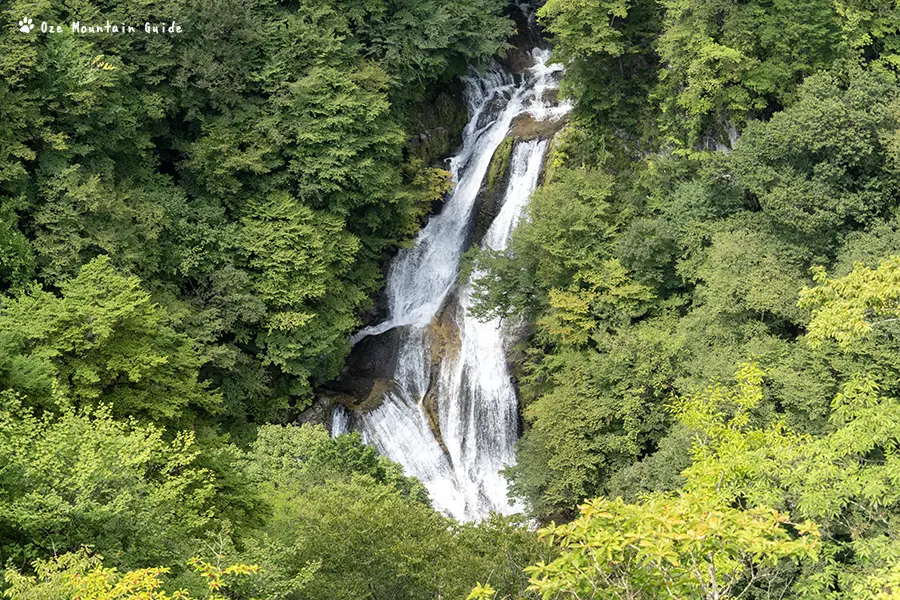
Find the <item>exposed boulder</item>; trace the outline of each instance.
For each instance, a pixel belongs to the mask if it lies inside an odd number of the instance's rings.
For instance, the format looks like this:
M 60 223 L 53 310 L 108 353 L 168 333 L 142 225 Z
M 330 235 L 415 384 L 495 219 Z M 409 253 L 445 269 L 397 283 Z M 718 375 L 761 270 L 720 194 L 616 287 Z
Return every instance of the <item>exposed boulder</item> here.
M 527 141 L 537 139 L 551 139 L 565 126 L 567 121 L 564 119 L 548 120 L 536 120 L 531 115 L 526 113 L 519 116 L 513 121 L 509 135 L 519 141 Z
M 310 407 L 303 411 L 294 419 L 294 423 L 298 425 L 305 424 L 324 426 L 327 430 L 331 431 L 331 418 L 333 406 L 338 403 L 343 404 L 352 399 L 348 396 L 342 394 L 326 391 L 322 391 L 316 394 L 316 398 Z
M 357 377 L 373 378 L 391 378 L 396 370 L 399 349 L 402 342 L 403 328 L 395 328 L 378 335 L 365 337 L 356 343 L 347 359 L 344 371 Z
M 445 309 L 439 314 L 434 317 L 429 325 L 428 338 L 432 365 L 436 365 L 447 359 L 453 360 L 458 356 L 460 349 L 460 335 L 457 320 L 458 303 L 453 300 L 445 304 Z
M 510 46 L 505 55 L 499 59 L 509 72 L 520 75 L 535 64 L 534 60 L 530 52 L 531 48 L 542 47 L 546 44 L 540 35 L 538 26 L 531 12 L 523 10 L 521 6 L 511 2 L 508 7 L 507 14 L 516 24 L 516 32 L 508 41 Z
M 397 328 L 376 336 L 369 336 L 359 341 L 352 350 L 341 375 L 334 381 L 330 383 L 326 392 L 338 402 L 351 409 L 363 409 L 370 410 L 377 407 L 382 401 L 385 394 L 397 387 L 393 377 L 397 362 L 397 357 L 403 333 L 403 328 Z
M 500 60 L 501 64 L 511 73 L 515 75 L 522 75 L 528 69 L 535 65 L 535 61 L 530 52 L 516 47 L 511 47 Z

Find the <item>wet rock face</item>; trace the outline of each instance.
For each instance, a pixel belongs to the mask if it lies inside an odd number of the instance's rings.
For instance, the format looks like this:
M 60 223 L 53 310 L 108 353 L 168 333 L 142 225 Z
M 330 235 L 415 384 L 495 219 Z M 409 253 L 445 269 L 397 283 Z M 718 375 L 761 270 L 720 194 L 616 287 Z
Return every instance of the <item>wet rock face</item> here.
M 482 129 L 488 127 L 496 120 L 498 114 L 502 112 L 512 96 L 512 90 L 498 90 L 496 94 L 489 100 L 485 104 L 476 121 L 476 129 Z
M 375 378 L 390 378 L 395 371 L 397 363 L 397 355 L 401 342 L 401 329 L 392 329 L 380 335 L 366 337 L 358 342 L 353 348 L 347 362 L 346 371 L 358 377 Z
M 382 401 L 385 394 L 397 386 L 392 377 L 397 364 L 397 354 L 402 337 L 402 329 L 395 329 L 379 335 L 365 338 L 355 345 L 339 377 L 317 392 L 316 400 L 313 405 L 298 416 L 295 422 L 302 423 L 320 424 L 331 430 L 332 407 L 338 404 L 352 410 L 370 410 L 377 407 Z
M 529 52 L 519 48 L 514 47 L 507 50 L 506 55 L 499 60 L 512 74 L 521 75 L 529 68 L 533 67 L 535 63 L 533 56 Z
M 355 345 L 339 378 L 329 384 L 328 390 L 323 393 L 329 396 L 333 403 L 339 403 L 351 409 L 371 409 L 377 407 L 383 399 L 384 394 L 395 388 L 397 383 L 392 379 L 397 363 L 397 355 L 402 339 L 403 329 L 397 328 L 376 336 L 370 336 L 361 340 Z
M 493 157 L 486 177 L 477 197 L 475 208 L 475 218 L 468 246 L 480 245 L 488 229 L 503 206 L 505 191 L 509 183 L 511 158 L 518 144 L 535 139 L 552 139 L 558 131 L 564 127 L 567 122 L 563 119 L 538 121 L 526 113 L 518 117 L 513 121 L 509 135 L 497 149 Z
M 566 123 L 566 119 L 548 120 L 537 121 L 529 114 L 522 114 L 513 121 L 511 128 L 510 135 L 518 141 L 527 141 L 537 139 L 552 139 L 558 131 L 562 129 Z
M 448 298 L 443 308 L 433 319 L 428 328 L 427 336 L 429 347 L 431 368 L 429 377 L 430 385 L 422 401 L 422 406 L 428 420 L 429 426 L 438 444 L 445 453 L 449 452 L 443 440 L 440 425 L 439 409 L 436 384 L 440 375 L 440 365 L 443 360 L 456 360 L 460 352 L 461 340 L 459 327 L 460 307 L 457 292 L 453 292 Z
M 331 409 L 335 401 L 331 394 L 324 393 L 317 395 L 315 400 L 311 406 L 299 414 L 293 421 L 298 425 L 304 424 L 317 425 L 321 425 L 330 430 L 331 420 Z
M 352 411 L 359 410 L 372 410 L 378 407 L 384 400 L 384 395 L 396 389 L 397 385 L 396 381 L 390 378 L 373 378 L 356 376 L 352 374 L 344 374 L 337 380 L 329 385 L 333 388 L 323 392 L 321 396 L 329 399 L 329 407 L 339 403 Z
M 515 75 L 521 75 L 529 68 L 535 65 L 535 61 L 529 50 L 539 47 L 546 47 L 541 35 L 532 10 L 525 4 L 510 3 L 506 13 L 516 25 L 516 33 L 508 40 L 512 47 L 499 60 L 508 71 Z
M 435 366 L 445 359 L 454 360 L 459 353 L 461 343 L 458 321 L 459 306 L 455 291 L 449 298 L 443 310 L 434 317 L 428 328 L 428 338 L 430 346 L 431 364 Z M 437 375 L 436 370 L 431 377 L 433 382 Z
M 495 152 L 492 158 L 488 173 L 476 199 L 474 224 L 468 246 L 475 244 L 479 245 L 494 219 L 501 209 L 510 174 L 510 161 L 515 144 L 515 140 L 508 136 Z

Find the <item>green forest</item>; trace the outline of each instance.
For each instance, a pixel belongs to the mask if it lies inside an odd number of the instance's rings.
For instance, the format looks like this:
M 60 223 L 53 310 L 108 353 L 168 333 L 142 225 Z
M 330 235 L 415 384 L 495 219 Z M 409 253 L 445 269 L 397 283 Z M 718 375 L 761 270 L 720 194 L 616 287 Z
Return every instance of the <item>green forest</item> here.
M 434 509 L 424 486 L 353 433 L 334 437 L 320 424 L 296 424 L 345 368 L 352 334 L 371 321 L 390 259 L 409 245 L 454 185 L 442 160 L 453 153 L 467 119 L 459 77 L 521 44 L 517 4 L 499 0 L 0 0 L 0 595 L 16 600 L 273 600 L 900 599 L 900 4 L 894 0 L 548 0 L 533 8 L 554 60 L 566 66 L 560 93 L 575 104 L 567 124 L 553 138 L 543 175 L 508 249 L 468 251 L 462 276 L 476 269 L 475 313 L 520 323 L 525 333 L 513 352 L 523 425 L 514 464 L 503 471 L 525 513 L 460 523 Z M 81 34 L 67 27 L 71 23 L 182 24 L 183 33 Z M 60 32 L 41 31 L 41 23 L 66 24 Z

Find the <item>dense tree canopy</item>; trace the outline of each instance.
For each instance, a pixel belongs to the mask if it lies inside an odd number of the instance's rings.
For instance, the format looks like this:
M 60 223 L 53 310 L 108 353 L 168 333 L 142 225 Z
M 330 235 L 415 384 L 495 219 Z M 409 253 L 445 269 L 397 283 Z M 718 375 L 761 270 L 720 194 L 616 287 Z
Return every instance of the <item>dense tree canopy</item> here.
M 526 427 L 509 477 L 538 519 L 570 521 L 544 530 L 561 550 L 561 559 L 532 568 L 532 588 L 551 598 L 659 597 L 852 598 L 888 598 L 897 595 L 894 454 L 899 427 L 893 416 L 898 392 L 897 301 L 897 130 L 896 11 L 894 5 L 813 0 L 806 2 L 560 2 L 549 0 L 538 13 L 567 69 L 565 85 L 577 100 L 573 122 L 556 138 L 543 182 L 506 252 L 474 252 L 472 263 L 487 272 L 476 284 L 477 313 L 521 318 L 530 324 L 519 381 Z M 642 542 L 645 525 L 671 516 L 684 503 L 716 512 L 740 529 L 735 547 L 721 534 L 722 549 L 747 571 L 727 571 L 727 558 L 709 558 L 704 550 L 679 551 L 692 535 L 673 528 Z M 753 527 L 761 514 L 776 514 L 787 525 L 776 537 Z M 799 523 L 808 519 L 821 537 L 816 550 L 791 546 L 804 538 Z M 785 554 L 746 555 L 741 543 L 759 550 L 779 538 Z M 688 527 L 692 518 L 685 509 L 672 523 Z M 491 597 L 493 591 L 482 582 L 472 597 Z M 708 566 L 725 578 L 712 585 Z
M 144 289 L 169 311 L 175 331 L 190 338 L 206 382 L 221 393 L 232 414 L 244 407 L 247 420 L 273 418 L 275 410 L 307 404 L 313 387 L 334 376 L 348 348 L 345 340 L 378 284 L 385 253 L 411 236 L 441 177 L 405 149 L 413 119 L 434 97 L 436 85 L 499 50 L 512 29 L 497 0 L 453 2 L 235 2 L 211 3 L 93 4 L 14 3 L 3 9 L 6 16 L 28 15 L 52 23 L 91 19 L 127 23 L 156 19 L 183 22 L 184 35 L 24 35 L 12 28 L 2 34 L 0 197 L 3 218 L 0 270 L 2 284 L 24 290 L 33 280 L 49 291 L 60 288 L 94 258 L 106 256 L 108 268 L 140 278 Z
M 92 413 L 65 412 L 59 419 L 35 416 L 17 397 L 7 392 L 3 397 L 0 451 L 3 455 L 2 490 L 2 556 L 21 564 L 23 560 L 76 550 L 88 544 L 118 565 L 133 567 L 149 564 L 169 564 L 174 559 L 182 559 L 190 539 L 202 536 L 216 518 L 244 507 L 216 506 L 227 499 L 227 495 L 217 495 L 217 488 L 225 486 L 225 474 L 219 475 L 202 464 L 199 447 L 191 433 L 181 432 L 168 442 L 162 429 L 129 421 L 115 421 L 104 408 Z M 253 502 L 252 496 L 246 496 L 244 501 Z

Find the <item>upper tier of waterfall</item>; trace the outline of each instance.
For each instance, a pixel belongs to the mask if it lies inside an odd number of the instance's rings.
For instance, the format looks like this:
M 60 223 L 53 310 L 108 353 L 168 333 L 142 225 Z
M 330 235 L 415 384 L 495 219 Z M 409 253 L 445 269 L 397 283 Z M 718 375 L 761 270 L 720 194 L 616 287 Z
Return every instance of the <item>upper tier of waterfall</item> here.
M 455 282 L 476 198 L 494 152 L 503 140 L 516 116 L 527 114 L 536 120 L 559 119 L 572 108 L 567 104 L 557 104 L 548 100 L 548 91 L 558 87 L 559 65 L 548 65 L 549 50 L 536 49 L 531 52 L 536 64 L 519 80 L 495 63 L 483 72 L 471 72 L 464 80 L 465 96 L 470 118 L 463 133 L 463 144 L 459 153 L 450 159 L 450 167 L 455 185 L 453 194 L 439 214 L 431 218 L 426 226 L 421 230 L 413 247 L 400 251 L 390 267 L 386 287 L 389 316 L 384 322 L 362 330 L 352 339 L 353 343 L 369 335 L 376 335 L 396 327 L 409 325 L 424 326 L 435 316 Z
M 481 323 L 469 315 L 469 285 L 457 286 L 458 268 L 472 227 L 473 210 L 494 153 L 509 132 L 514 119 L 526 114 L 536 121 L 561 119 L 571 107 L 553 102 L 561 68 L 548 64 L 549 50 L 533 49 L 534 65 L 522 76 L 514 76 L 496 64 L 464 78 L 466 100 L 470 116 L 459 153 L 450 160 L 455 188 L 440 214 L 432 217 L 411 248 L 400 251 L 390 267 L 386 289 L 389 313 L 386 321 L 360 331 L 352 341 L 392 331 L 399 341 L 392 386 L 377 408 L 348 417 L 341 407 L 333 420 L 336 435 L 353 425 L 365 440 L 423 482 L 437 508 L 459 519 L 479 519 L 492 511 L 510 513 L 520 509 L 508 500 L 506 482 L 500 470 L 514 461 L 514 446 L 518 432 L 517 399 L 507 363 L 507 337 L 499 321 Z M 495 249 L 504 249 L 531 193 L 537 185 L 549 141 L 539 139 L 516 143 L 510 159 L 508 183 L 501 207 L 481 243 Z M 435 365 L 435 322 L 441 321 L 458 338 Z

